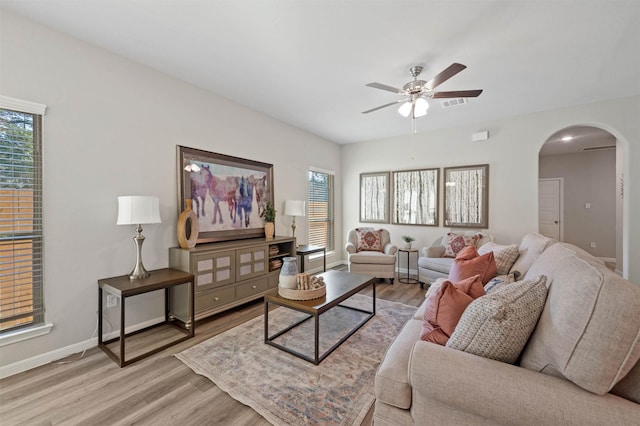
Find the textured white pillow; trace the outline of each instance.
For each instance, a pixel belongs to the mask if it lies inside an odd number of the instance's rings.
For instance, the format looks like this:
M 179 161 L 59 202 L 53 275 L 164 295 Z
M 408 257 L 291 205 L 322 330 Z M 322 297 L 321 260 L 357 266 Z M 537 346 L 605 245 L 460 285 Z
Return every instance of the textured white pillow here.
M 514 263 L 518 258 L 520 254 L 519 249 L 517 244 L 507 245 L 500 245 L 493 242 L 488 242 L 480 247 L 478 250 L 479 255 L 483 255 L 492 251 L 494 254 L 494 258 L 496 263 L 497 275 L 507 275 Z
M 501 290 L 474 300 L 466 309 L 446 345 L 448 347 L 492 359 L 513 364 L 519 357 L 536 325 L 545 303 L 547 292 L 546 277 L 543 275 L 533 279 L 517 282 L 509 285 Z
M 530 233 L 524 236 L 519 247 L 519 251 L 520 255 L 509 271 L 509 273 L 514 273 L 516 279 L 520 279 L 524 277 L 528 270 L 534 262 L 553 240 L 540 234 L 534 233 Z

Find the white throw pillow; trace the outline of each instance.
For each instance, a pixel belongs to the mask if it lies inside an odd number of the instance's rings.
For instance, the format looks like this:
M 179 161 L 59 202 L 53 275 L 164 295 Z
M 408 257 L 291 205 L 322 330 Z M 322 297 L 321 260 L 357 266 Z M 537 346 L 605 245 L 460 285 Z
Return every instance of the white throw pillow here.
M 522 241 L 519 247 L 519 256 L 508 273 L 514 273 L 515 279 L 522 279 L 530 267 L 539 256 L 553 240 L 540 234 L 534 233 L 529 233 L 523 237 Z
M 492 359 L 513 364 L 519 357 L 536 325 L 544 306 L 547 294 L 546 277 L 543 275 L 533 279 L 517 282 L 509 285 L 500 291 L 477 298 L 466 308 L 446 346 L 455 349 Z

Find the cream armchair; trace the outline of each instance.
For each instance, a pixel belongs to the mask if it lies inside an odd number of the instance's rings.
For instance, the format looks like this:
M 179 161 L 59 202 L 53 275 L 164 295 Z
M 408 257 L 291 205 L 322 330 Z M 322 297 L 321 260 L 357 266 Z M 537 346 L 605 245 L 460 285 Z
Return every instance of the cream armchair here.
M 363 228 L 357 228 L 348 232 L 345 249 L 348 253 L 349 271 L 355 273 L 360 273 L 374 276 L 378 278 L 389 279 L 392 285 L 396 274 L 396 260 L 397 246 L 391 243 L 389 232 L 385 229 Z

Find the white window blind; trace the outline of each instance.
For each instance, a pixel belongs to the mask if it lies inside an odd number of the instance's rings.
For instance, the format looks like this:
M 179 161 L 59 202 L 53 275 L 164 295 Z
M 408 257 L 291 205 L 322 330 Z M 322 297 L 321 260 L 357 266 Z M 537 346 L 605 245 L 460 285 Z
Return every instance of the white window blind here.
M 332 173 L 310 170 L 308 174 L 308 208 L 309 230 L 309 244 L 324 246 L 328 252 L 334 249 L 334 177 Z
M 44 323 L 43 278 L 42 186 L 41 128 L 44 106 L 38 104 L 1 97 L 0 102 L 0 333 L 14 330 L 18 328 Z

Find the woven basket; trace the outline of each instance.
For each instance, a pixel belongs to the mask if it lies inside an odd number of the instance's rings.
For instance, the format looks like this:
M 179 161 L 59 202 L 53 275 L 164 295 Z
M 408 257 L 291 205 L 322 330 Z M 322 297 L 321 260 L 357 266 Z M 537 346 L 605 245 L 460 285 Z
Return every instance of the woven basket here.
M 304 290 L 292 289 L 284 288 L 279 286 L 278 291 L 279 295 L 287 299 L 296 300 L 309 300 L 318 298 L 323 297 L 326 293 L 326 286 L 321 287 L 316 289 L 308 290 Z

